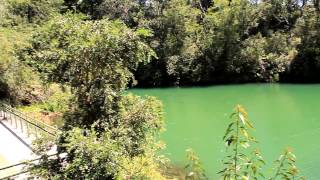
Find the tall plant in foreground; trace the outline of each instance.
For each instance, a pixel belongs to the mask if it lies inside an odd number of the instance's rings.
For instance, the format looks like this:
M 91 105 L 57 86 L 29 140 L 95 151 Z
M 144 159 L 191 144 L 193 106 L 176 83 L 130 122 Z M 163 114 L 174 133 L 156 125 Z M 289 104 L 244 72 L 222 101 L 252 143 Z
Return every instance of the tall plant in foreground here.
M 225 168 L 218 173 L 221 174 L 221 178 L 225 180 L 235 180 L 242 179 L 240 180 L 259 179 L 266 179 L 265 176 L 261 170 L 263 165 L 265 164 L 260 152 L 258 149 L 253 147 L 257 142 L 250 132 L 253 128 L 252 123 L 248 120 L 248 115 L 245 109 L 239 105 L 237 105 L 234 112 L 232 113 L 230 117 L 232 121 L 228 126 L 223 139 L 225 143 L 227 150 L 226 150 L 228 154 L 223 161 Z M 280 156 L 275 162 L 275 166 L 273 176 L 267 179 L 271 180 L 282 179 L 286 180 L 301 179 L 305 179 L 299 175 L 299 172 L 295 164 L 296 158 L 291 149 L 287 148 Z
M 235 112 L 230 115 L 232 121 L 229 125 L 223 138 L 227 147 L 228 154 L 223 162 L 225 164 L 225 168 L 219 172 L 223 179 L 247 179 L 251 178 L 256 179 L 260 176 L 264 177 L 260 172 L 261 167 L 265 163 L 258 149 L 252 149 L 251 145 L 257 142 L 254 137 L 250 135 L 250 130 L 253 129 L 253 126 L 249 120 L 247 113 L 240 105 L 236 105 Z

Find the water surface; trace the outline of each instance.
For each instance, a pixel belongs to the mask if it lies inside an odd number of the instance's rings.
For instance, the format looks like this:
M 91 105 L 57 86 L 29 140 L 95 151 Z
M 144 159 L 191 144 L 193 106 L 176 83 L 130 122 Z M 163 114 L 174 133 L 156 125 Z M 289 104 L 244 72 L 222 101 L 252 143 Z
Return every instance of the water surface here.
M 166 142 L 167 146 L 165 152 L 175 164 L 185 164 L 185 150 L 191 147 L 196 151 L 204 165 L 207 172 L 211 179 L 218 179 L 216 174 L 221 168 L 221 162 L 225 149 L 222 141 L 222 137 L 227 125 L 230 121 L 229 116 L 236 104 L 241 104 L 247 109 L 250 119 L 253 123 L 256 129 L 253 133 L 260 143 L 259 146 L 265 159 L 270 166 L 273 162 L 286 147 L 292 147 L 297 158 L 297 165 L 303 174 L 308 179 L 315 180 L 320 178 L 320 109 L 320 85 L 255 84 L 249 84 L 245 85 L 233 85 L 191 88 L 142 89 L 134 89 L 130 91 L 135 94 L 143 96 L 144 95 L 155 96 L 163 102 L 165 114 L 166 127 L 166 131 L 161 138 Z M 267 166 L 264 171 L 269 175 L 271 172 L 271 167 Z

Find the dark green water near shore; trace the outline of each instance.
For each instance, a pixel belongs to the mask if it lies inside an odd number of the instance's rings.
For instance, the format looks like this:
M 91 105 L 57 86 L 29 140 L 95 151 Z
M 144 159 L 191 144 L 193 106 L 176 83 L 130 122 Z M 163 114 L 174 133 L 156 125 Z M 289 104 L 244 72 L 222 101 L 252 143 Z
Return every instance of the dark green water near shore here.
M 320 179 L 320 85 L 300 85 L 278 84 L 248 84 L 244 85 L 233 85 L 191 88 L 140 89 L 129 90 L 133 93 L 142 96 L 147 95 L 154 96 L 161 100 L 164 106 L 166 126 L 166 132 L 162 134 L 161 138 L 166 142 L 167 146 L 165 153 L 174 163 L 184 165 L 186 160 L 185 151 L 188 148 L 192 148 L 199 156 L 204 165 L 207 173 L 211 179 L 218 179 L 217 173 L 221 168 L 221 162 L 225 149 L 222 138 L 227 125 L 230 121 L 229 116 L 236 104 L 241 104 L 247 109 L 249 116 L 255 127 L 253 134 L 259 142 L 259 146 L 266 161 L 269 165 L 264 168 L 266 174 L 271 175 L 273 161 L 278 158 L 281 152 L 287 147 L 292 147 L 297 158 L 297 166 L 305 177 L 312 180 Z

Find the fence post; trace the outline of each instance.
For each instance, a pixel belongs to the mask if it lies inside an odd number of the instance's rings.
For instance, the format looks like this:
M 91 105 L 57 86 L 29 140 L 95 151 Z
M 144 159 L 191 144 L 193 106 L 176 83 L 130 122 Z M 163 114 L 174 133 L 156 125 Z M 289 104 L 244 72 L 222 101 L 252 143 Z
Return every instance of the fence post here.
M 27 122 L 25 122 L 26 128 L 27 137 L 29 137 L 29 126 Z
M 21 131 L 23 134 L 23 126 L 22 119 L 19 117 L 18 119 L 20 120 L 20 125 Z
M 13 122 L 13 121 L 11 113 L 8 111 L 7 112 L 8 119 L 10 119 L 11 123 L 12 126 Z
M 17 129 L 18 128 L 17 119 L 16 119 L 14 114 L 10 114 L 13 115 L 15 123 L 15 128 Z
M 3 117 L 3 107 L 2 102 L 0 105 L 1 117 Z

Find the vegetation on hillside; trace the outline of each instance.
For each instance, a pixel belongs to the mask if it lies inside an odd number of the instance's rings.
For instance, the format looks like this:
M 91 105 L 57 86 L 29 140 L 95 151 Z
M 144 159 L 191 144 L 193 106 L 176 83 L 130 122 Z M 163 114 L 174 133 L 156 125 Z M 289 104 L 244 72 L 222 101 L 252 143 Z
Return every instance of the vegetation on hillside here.
M 19 50 L 29 47 L 29 39 L 32 35 L 34 30 L 38 28 L 41 24 L 52 17 L 57 14 L 62 6 L 62 1 L 48 1 L 26 0 L 1 0 L 0 5 L 0 74 L 0 99 L 5 98 L 14 104 L 22 104 L 26 105 L 44 100 L 46 96 L 43 83 L 40 79 L 40 74 L 19 58 L 20 55 Z

